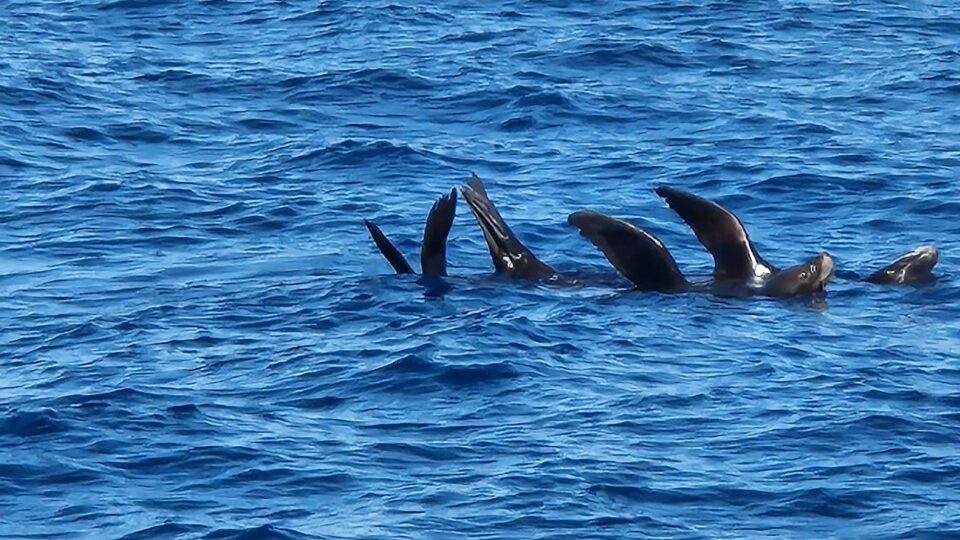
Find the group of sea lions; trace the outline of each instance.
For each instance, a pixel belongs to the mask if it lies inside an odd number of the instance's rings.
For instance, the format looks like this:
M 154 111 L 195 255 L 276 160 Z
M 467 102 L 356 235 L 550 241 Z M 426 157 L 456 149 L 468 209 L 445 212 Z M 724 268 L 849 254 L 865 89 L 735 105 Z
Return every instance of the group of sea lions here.
M 568 223 L 574 226 L 599 249 L 613 266 L 639 290 L 668 293 L 699 291 L 725 296 L 756 295 L 785 298 L 823 293 L 827 282 L 834 273 L 834 260 L 825 251 L 800 264 L 781 269 L 761 258 L 742 223 L 735 214 L 713 201 L 670 187 L 662 186 L 655 191 L 691 228 L 700 242 L 714 258 L 713 277 L 705 282 L 691 282 L 684 276 L 670 252 L 658 238 L 630 222 L 591 211 L 577 211 L 568 217 Z M 487 195 L 483 182 L 474 173 L 460 189 L 482 232 L 497 273 L 518 278 L 554 282 L 573 282 L 572 278 L 562 275 L 536 257 L 513 233 Z M 450 193 L 439 198 L 430 210 L 425 227 L 421 250 L 421 273 L 426 277 L 446 276 L 446 241 L 456 212 L 457 192 L 454 188 Z M 940 258 L 934 246 L 921 246 L 902 256 L 889 265 L 862 278 L 851 273 L 857 280 L 879 284 L 921 283 L 932 279 L 932 271 Z M 365 220 L 365 224 L 379 250 L 399 275 L 416 273 L 400 252 L 373 222 Z

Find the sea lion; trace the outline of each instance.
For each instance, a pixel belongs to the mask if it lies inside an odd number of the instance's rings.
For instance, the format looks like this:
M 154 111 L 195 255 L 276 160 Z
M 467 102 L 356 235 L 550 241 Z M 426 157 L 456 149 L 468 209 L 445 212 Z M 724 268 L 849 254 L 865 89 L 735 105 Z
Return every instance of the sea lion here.
M 457 197 L 454 187 L 449 194 L 440 197 L 434 204 L 429 212 L 425 226 L 421 249 L 421 265 L 422 275 L 426 277 L 446 276 L 446 242 L 455 216 Z M 363 221 L 376 245 L 387 260 L 398 274 L 415 274 L 414 270 L 395 246 L 385 235 L 377 225 L 370 220 Z
M 932 270 L 939 261 L 939 254 L 937 248 L 931 245 L 921 246 L 902 256 L 889 265 L 861 279 L 867 282 L 879 284 L 900 284 L 925 283 L 933 280 Z
M 715 261 L 714 278 L 747 280 L 765 277 L 776 271 L 775 267 L 763 260 L 757 252 L 740 220 L 732 212 L 715 202 L 668 186 L 660 186 L 655 191 L 691 228 L 697 237 L 712 255 Z M 938 250 L 932 246 L 921 246 L 904 255 L 889 265 L 864 278 L 854 277 L 863 281 L 882 284 L 900 284 L 924 282 L 932 279 L 932 271 L 939 259 Z
M 750 243 L 742 227 L 729 226 L 712 234 L 710 244 L 722 250 L 723 255 L 711 280 L 703 283 L 689 282 L 679 269 L 673 257 L 661 241 L 652 234 L 624 220 L 589 211 L 582 211 L 570 214 L 568 221 L 596 246 L 616 268 L 640 290 L 671 293 L 693 291 L 709 292 L 724 296 L 759 295 L 777 297 L 802 296 L 822 292 L 833 271 L 834 263 L 829 254 L 822 253 L 802 263 L 780 271 L 762 259 Z
M 796 296 L 822 290 L 833 269 L 833 260 L 824 253 L 802 264 L 779 271 L 761 258 L 752 247 L 740 250 L 741 261 L 732 255 L 728 257 L 730 268 L 708 284 L 690 283 L 679 270 L 672 256 L 658 238 L 627 222 L 592 212 L 579 212 L 570 216 L 569 222 L 575 225 L 600 248 L 617 269 L 640 289 L 673 292 L 704 290 L 723 295 L 739 295 L 760 294 L 772 296 Z M 480 178 L 474 173 L 461 188 L 461 192 L 471 209 L 483 234 L 495 268 L 498 273 L 520 278 L 566 284 L 582 284 L 582 277 L 566 276 L 539 260 L 514 234 L 491 201 Z M 739 278 L 747 273 L 745 268 L 760 277 L 748 281 Z M 734 243 L 733 235 L 725 242 Z M 747 239 L 744 230 L 741 237 Z
M 781 270 L 764 259 L 757 251 L 740 219 L 732 212 L 713 201 L 667 186 L 661 186 L 655 190 L 691 228 L 701 243 L 714 258 L 713 282 L 695 285 L 688 282 L 663 244 L 651 234 L 625 221 L 592 212 L 579 212 L 571 215 L 568 221 L 575 226 L 601 250 L 617 269 L 640 289 L 668 292 L 703 289 L 719 294 L 738 294 L 745 290 L 750 293 L 779 297 L 807 295 L 823 291 L 834 270 L 834 262 L 828 253 L 822 253 L 804 263 Z M 933 269 L 940 257 L 934 246 L 921 246 L 865 278 L 854 277 L 871 283 L 892 284 L 917 283 L 931 280 Z

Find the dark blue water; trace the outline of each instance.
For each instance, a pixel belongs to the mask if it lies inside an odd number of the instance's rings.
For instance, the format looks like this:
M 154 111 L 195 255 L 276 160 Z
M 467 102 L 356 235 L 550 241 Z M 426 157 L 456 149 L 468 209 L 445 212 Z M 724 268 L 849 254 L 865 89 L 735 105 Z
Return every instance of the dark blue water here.
M 465 2 L 88 1 L 0 3 L 0 315 L 0 538 L 248 539 L 359 538 L 955 538 L 960 535 L 960 213 L 960 15 L 949 1 Z M 689 230 L 652 192 L 664 182 L 719 200 L 740 214 L 765 258 L 784 266 L 826 249 L 846 272 L 866 272 L 925 242 L 940 247 L 939 281 L 928 287 L 881 287 L 836 278 L 825 303 L 636 293 L 615 282 L 568 289 L 496 279 L 479 230 L 464 204 L 451 232 L 446 291 L 392 273 L 367 236 L 360 219 L 373 218 L 415 261 L 424 218 L 435 197 L 462 181 L 476 170 L 516 232 L 543 260 L 565 271 L 613 272 L 600 254 L 564 222 L 568 213 L 586 208 L 634 219 L 664 239 L 687 274 L 709 273 L 711 261 Z

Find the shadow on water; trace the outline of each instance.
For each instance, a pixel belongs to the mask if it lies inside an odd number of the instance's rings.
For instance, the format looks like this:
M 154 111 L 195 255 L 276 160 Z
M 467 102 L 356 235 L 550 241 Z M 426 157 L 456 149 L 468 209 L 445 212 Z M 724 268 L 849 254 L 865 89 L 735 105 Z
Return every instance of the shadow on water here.
M 433 277 L 421 276 L 416 282 L 424 288 L 423 296 L 426 298 L 437 300 L 441 300 L 454 289 L 453 285 L 441 277 Z

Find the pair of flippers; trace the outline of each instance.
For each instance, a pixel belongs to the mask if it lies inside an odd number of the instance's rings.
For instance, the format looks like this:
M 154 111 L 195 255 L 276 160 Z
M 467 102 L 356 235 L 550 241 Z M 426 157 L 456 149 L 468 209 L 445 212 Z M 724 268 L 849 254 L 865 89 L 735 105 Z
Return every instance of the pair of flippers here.
M 757 251 L 741 221 L 730 211 L 714 202 L 670 187 L 659 187 L 656 192 L 690 227 L 714 259 L 715 267 L 710 282 L 694 284 L 688 281 L 663 243 L 652 234 L 626 221 L 595 212 L 581 211 L 570 215 L 568 221 L 597 246 L 615 268 L 641 290 L 668 292 L 705 290 L 719 294 L 756 294 L 780 297 L 805 295 L 821 291 L 834 272 L 834 262 L 828 253 L 821 253 L 807 261 L 782 270 L 763 259 Z M 481 180 L 474 174 L 460 189 L 481 229 L 497 272 L 520 278 L 551 281 L 565 281 L 565 277 L 540 260 L 516 237 L 489 198 Z M 445 245 L 455 212 L 456 191 L 452 190 L 450 195 L 441 197 L 430 211 L 425 230 L 421 256 L 423 275 L 428 276 L 445 276 Z M 889 265 L 862 280 L 875 283 L 911 283 L 929 280 L 940 257 L 933 246 L 922 246 L 901 257 Z M 365 222 L 377 246 L 398 273 L 414 273 L 413 269 L 374 223 Z
M 496 271 L 510 276 L 532 279 L 547 279 L 557 274 L 554 270 L 537 259 L 516 237 L 487 196 L 483 183 L 476 175 L 472 175 L 461 189 L 465 199 L 476 217 L 490 251 Z M 457 196 L 455 187 L 449 194 L 441 197 L 436 201 L 428 214 L 421 246 L 421 274 L 426 277 L 446 276 L 446 243 L 456 211 Z M 379 250 L 398 274 L 416 274 L 416 272 L 396 247 L 375 223 L 369 220 L 363 221 Z
M 422 275 L 429 277 L 437 277 L 446 276 L 446 243 L 456 212 L 457 195 L 455 187 L 448 195 L 441 196 L 434 204 L 428 215 L 421 245 L 421 267 Z M 363 221 L 378 248 L 398 274 L 417 274 L 401 253 L 376 224 L 368 220 Z

